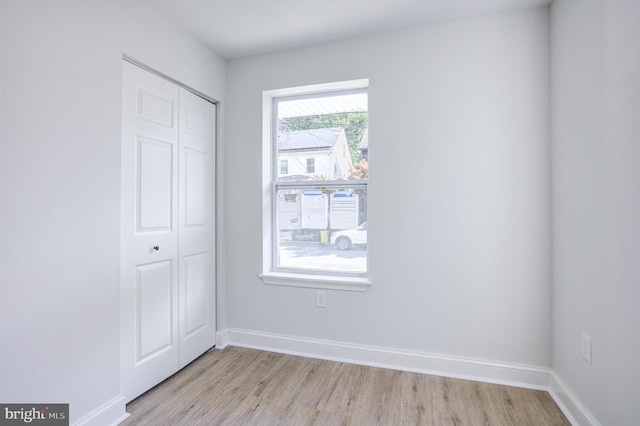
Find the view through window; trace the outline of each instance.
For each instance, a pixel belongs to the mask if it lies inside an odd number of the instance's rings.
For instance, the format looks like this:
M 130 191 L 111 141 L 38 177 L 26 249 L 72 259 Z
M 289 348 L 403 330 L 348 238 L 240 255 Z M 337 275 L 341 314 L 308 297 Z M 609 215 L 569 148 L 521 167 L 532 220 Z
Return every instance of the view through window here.
M 273 264 L 275 269 L 336 274 L 367 274 L 367 196 L 368 174 L 368 95 L 366 89 L 296 96 L 273 98 L 273 161 L 274 255 Z

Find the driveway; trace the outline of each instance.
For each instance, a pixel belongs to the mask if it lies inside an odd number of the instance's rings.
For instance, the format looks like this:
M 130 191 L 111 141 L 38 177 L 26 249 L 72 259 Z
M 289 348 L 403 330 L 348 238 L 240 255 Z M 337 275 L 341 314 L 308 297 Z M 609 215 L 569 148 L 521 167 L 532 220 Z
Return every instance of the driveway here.
M 366 250 L 364 248 L 355 247 L 350 250 L 339 250 L 334 245 L 314 244 L 302 244 L 298 245 L 281 245 L 280 250 L 280 267 L 286 267 L 314 269 L 343 272 L 366 272 L 367 266 Z

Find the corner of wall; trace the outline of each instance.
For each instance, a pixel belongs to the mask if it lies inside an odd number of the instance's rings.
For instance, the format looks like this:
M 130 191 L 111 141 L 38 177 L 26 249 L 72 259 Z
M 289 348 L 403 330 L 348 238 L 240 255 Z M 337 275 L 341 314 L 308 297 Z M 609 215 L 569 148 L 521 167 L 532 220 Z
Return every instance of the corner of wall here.
M 125 420 L 130 415 L 126 411 L 125 396 L 121 394 L 102 405 L 75 423 L 74 426 L 91 426 L 116 425 Z

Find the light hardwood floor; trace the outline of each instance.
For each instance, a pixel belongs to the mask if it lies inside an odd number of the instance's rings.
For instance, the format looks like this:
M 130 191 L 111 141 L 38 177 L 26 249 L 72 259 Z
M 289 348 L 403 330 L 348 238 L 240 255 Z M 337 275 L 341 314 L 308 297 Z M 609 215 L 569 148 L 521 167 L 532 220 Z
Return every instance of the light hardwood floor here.
M 208 352 L 175 375 L 128 404 L 127 411 L 132 414 L 122 425 L 376 425 L 571 425 L 547 392 L 520 388 L 321 360 L 236 347 Z

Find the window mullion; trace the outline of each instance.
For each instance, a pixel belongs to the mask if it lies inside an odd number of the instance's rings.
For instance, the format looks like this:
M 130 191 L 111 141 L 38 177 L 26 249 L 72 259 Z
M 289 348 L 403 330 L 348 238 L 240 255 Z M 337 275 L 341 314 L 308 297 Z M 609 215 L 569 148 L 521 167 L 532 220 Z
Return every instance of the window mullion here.
M 362 188 L 366 189 L 368 185 L 368 180 L 343 180 L 339 181 L 274 181 L 273 184 L 276 188 L 305 189 L 335 188 Z

